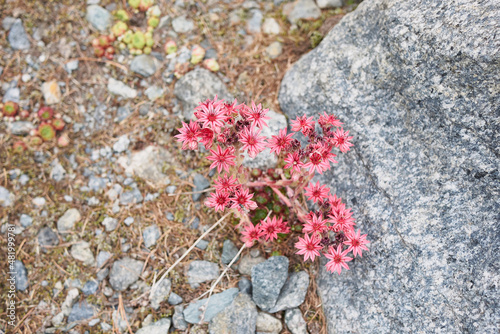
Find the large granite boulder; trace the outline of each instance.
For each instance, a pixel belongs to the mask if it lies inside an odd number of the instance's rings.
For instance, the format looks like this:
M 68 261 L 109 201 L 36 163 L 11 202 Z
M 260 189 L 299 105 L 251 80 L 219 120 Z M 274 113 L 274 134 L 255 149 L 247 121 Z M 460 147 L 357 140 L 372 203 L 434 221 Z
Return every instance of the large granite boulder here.
M 500 164 L 500 35 L 497 30 L 500 19 L 500 2 L 493 0 L 366 0 L 336 26 L 316 49 L 302 58 L 283 78 L 279 99 L 282 110 L 292 119 L 304 112 L 311 115 L 327 110 L 338 115 L 354 137 L 354 148 L 345 154 L 339 154 L 337 166 L 320 177 L 353 208 L 359 226 L 372 242 L 366 255 L 349 263 L 351 270 L 340 275 L 327 273 L 323 267 L 318 280 L 318 290 L 322 299 L 330 333 L 475 333 L 492 333 L 500 329 L 500 271 L 498 258 L 500 241 L 499 206 L 500 185 L 498 168 Z

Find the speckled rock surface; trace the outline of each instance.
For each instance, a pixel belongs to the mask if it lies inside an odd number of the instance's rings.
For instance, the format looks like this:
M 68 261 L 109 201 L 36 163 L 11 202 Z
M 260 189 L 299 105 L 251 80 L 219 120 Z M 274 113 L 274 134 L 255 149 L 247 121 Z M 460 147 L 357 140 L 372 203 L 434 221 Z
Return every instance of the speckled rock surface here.
M 352 207 L 359 226 L 369 236 L 371 250 L 360 260 L 349 263 L 351 269 L 339 276 L 321 271 L 317 288 L 322 299 L 330 333 L 375 332 L 379 333 L 404 332 L 449 333 L 474 332 L 494 332 L 500 325 L 498 288 L 500 277 L 496 255 L 499 250 L 498 203 L 499 189 L 498 172 L 500 149 L 499 125 L 500 35 L 494 34 L 500 18 L 500 7 L 496 1 L 367 0 L 340 22 L 314 51 L 303 57 L 286 75 L 282 83 L 279 100 L 283 111 L 292 119 L 305 112 L 311 115 L 326 110 L 337 113 L 354 136 L 355 149 L 339 156 L 339 165 L 321 177 Z
M 213 318 L 209 326 L 209 334 L 216 334 L 222 333 L 233 334 L 246 334 L 244 333 L 252 334 L 256 332 L 257 315 L 258 315 L 256 306 L 249 295 L 240 292 L 235 298 L 231 304 Z
M 201 68 L 196 68 L 196 69 L 188 73 L 176 82 L 174 89 L 175 96 L 181 101 L 183 109 L 183 116 L 189 120 L 193 115 L 194 109 L 200 102 L 204 101 L 208 98 L 212 99 L 217 94 L 219 99 L 225 99 L 232 102 L 234 98 L 229 92 L 225 84 L 216 75 L 205 69 Z

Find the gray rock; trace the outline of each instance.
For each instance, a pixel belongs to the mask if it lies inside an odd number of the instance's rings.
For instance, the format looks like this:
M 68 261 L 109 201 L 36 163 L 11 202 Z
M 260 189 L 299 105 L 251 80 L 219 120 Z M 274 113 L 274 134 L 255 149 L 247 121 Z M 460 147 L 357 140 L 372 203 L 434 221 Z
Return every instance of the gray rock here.
M 108 84 L 107 87 L 109 92 L 113 94 L 121 96 L 125 98 L 133 98 L 137 97 L 137 90 L 134 89 L 128 86 L 124 83 L 113 78 L 109 78 Z
M 197 192 L 202 191 L 210 187 L 210 181 L 202 175 L 196 172 L 193 176 L 193 184 L 196 186 L 193 188 L 193 192 Z M 191 195 L 194 201 L 198 201 L 203 194 L 204 193 L 196 193 Z
M 87 296 L 95 294 L 98 288 L 99 284 L 99 283 L 93 280 L 90 280 L 86 282 L 82 289 L 82 293 Z
M 12 206 L 15 199 L 15 196 L 5 188 L 1 186 L 0 187 L 0 205 L 3 207 L 7 207 Z
M 60 163 L 58 159 L 56 159 L 51 163 L 52 169 L 50 173 L 51 178 L 55 181 L 58 182 L 62 181 L 66 176 L 66 171 L 62 165 Z
M 56 233 L 50 228 L 46 226 L 42 228 L 39 232 L 37 237 L 38 241 L 41 246 L 54 246 L 58 245 L 59 241 Z
M 141 151 L 133 153 L 130 158 L 124 156 L 119 158 L 117 162 L 123 169 L 124 167 L 126 173 L 134 175 L 150 182 L 154 186 L 165 186 L 170 183 L 170 179 L 163 172 L 164 166 L 176 166 L 176 162 L 170 153 L 164 148 L 153 146 L 149 146 Z
M 253 267 L 251 276 L 253 292 L 253 300 L 262 310 L 267 311 L 274 307 L 279 296 L 281 289 L 287 280 L 289 260 L 283 256 L 274 256 L 263 262 L 258 264 Z
M 185 33 L 189 32 L 194 29 L 194 23 L 192 20 L 188 19 L 184 16 L 179 16 L 172 20 L 172 26 L 175 32 L 178 33 Z
M 89 304 L 88 304 L 86 300 L 81 301 L 83 302 L 78 302 L 74 304 L 68 317 L 68 323 L 72 323 L 72 322 L 85 320 L 91 318 L 95 316 L 97 307 L 93 305 Z
M 10 30 L 10 29 L 15 22 L 17 20 L 13 17 L 5 17 L 2 21 L 2 28 L 6 31 Z
M 272 316 L 268 314 L 263 312 L 259 312 L 257 318 L 256 329 L 258 333 L 262 333 L 277 334 L 281 333 L 283 327 L 281 321 Z
M 8 40 L 12 48 L 18 50 L 28 50 L 30 47 L 30 42 L 27 34 L 23 26 L 21 19 L 16 19 L 12 25 L 8 34 Z
M 283 46 L 281 42 L 276 41 L 272 43 L 265 49 L 266 54 L 270 57 L 268 58 L 274 59 L 278 57 L 282 54 L 283 50 Z
M 100 251 L 96 258 L 96 266 L 97 268 L 101 268 L 106 262 L 107 261 L 112 257 L 112 253 L 111 253 L 107 251 Z
M 275 313 L 284 310 L 298 307 L 304 302 L 308 287 L 309 287 L 309 277 L 308 273 L 304 271 L 302 271 L 295 273 L 291 273 L 281 291 L 277 301 L 275 305 L 268 313 Z
M 148 55 L 141 55 L 134 57 L 130 65 L 130 69 L 134 72 L 145 77 L 149 77 L 153 75 L 157 71 L 160 66 L 159 62 L 154 56 Z
M 64 65 L 65 70 L 70 74 L 74 71 L 78 69 L 79 65 L 79 61 L 77 60 L 72 60 L 74 61 L 70 61 Z
M 240 291 L 249 295 L 253 294 L 252 293 L 252 284 L 250 280 L 245 277 L 242 277 L 238 283 L 238 287 Z
M 25 291 L 28 287 L 29 286 L 28 273 L 26 268 L 22 262 L 18 260 L 15 260 L 14 265 L 15 278 L 15 282 L 16 290 L 21 291 Z
M 19 178 L 19 180 L 20 184 L 24 186 L 24 185 L 28 184 L 27 183 L 30 179 L 28 175 L 24 174 L 22 174 Z
M 219 268 L 217 264 L 212 262 L 206 261 L 201 261 L 197 260 L 191 262 L 188 269 L 187 273 L 188 279 L 188 283 L 194 288 L 199 287 L 199 283 L 201 283 L 215 279 L 219 276 Z
M 148 248 L 156 244 L 156 241 L 160 238 L 161 234 L 161 232 L 159 228 L 156 224 L 149 226 L 143 230 L 143 237 L 145 246 Z
M 127 191 L 122 193 L 119 201 L 121 205 L 127 205 L 140 203 L 143 201 L 143 197 L 140 191 L 136 188 L 132 189 L 134 190 Z
M 30 132 L 32 130 L 35 128 L 33 124 L 31 122 L 27 121 L 15 121 L 10 124 L 9 129 L 12 135 L 21 136 L 27 136 Z
M 109 282 L 115 291 L 123 291 L 138 280 L 143 268 L 144 262 L 142 261 L 134 260 L 128 257 L 122 259 L 114 262 L 110 273 L 110 277 Z
M 110 13 L 105 9 L 97 5 L 89 5 L 87 9 L 86 19 L 93 27 L 101 32 L 106 32 L 109 27 L 111 26 L 112 22 L 112 18 Z
M 91 190 L 97 192 L 105 188 L 106 188 L 106 179 L 99 177 L 94 176 L 96 175 L 91 175 L 89 179 L 88 186 Z
M 132 113 L 133 111 L 127 106 L 121 106 L 123 107 L 118 107 L 116 114 L 116 122 L 121 122 L 128 118 Z
M 246 167 L 251 168 L 267 169 L 276 167 L 277 162 L 277 158 L 275 154 L 271 154 L 270 148 L 267 148 L 261 152 L 254 158 L 250 158 L 246 152 L 244 154 L 245 157 L 243 163 Z M 266 115 L 272 119 L 266 121 L 268 127 L 264 127 L 262 130 L 261 135 L 271 138 L 274 135 L 279 135 L 279 130 L 287 128 L 287 122 L 286 117 L 282 114 L 277 113 L 272 110 L 269 110 Z
M 273 18 L 267 18 L 264 21 L 263 25 L 262 23 L 262 31 L 266 34 L 273 35 L 277 35 L 281 33 L 281 28 L 277 21 Z
M 225 264 L 229 264 L 237 254 L 239 250 L 234 244 L 231 240 L 225 240 L 223 244 L 223 249 L 221 257 L 221 262 Z
M 72 245 L 70 252 L 71 256 L 75 259 L 79 261 L 83 262 L 83 265 L 88 266 L 94 265 L 95 261 L 94 256 L 90 248 L 90 244 L 88 242 L 82 241 Z
M 130 142 L 130 141 L 127 135 L 123 135 L 118 138 L 118 140 L 113 144 L 113 148 L 114 152 L 119 153 L 121 153 L 127 150 L 129 146 Z
M 297 1 L 285 5 L 283 11 L 291 23 L 295 23 L 300 20 L 314 20 L 320 18 L 321 14 L 321 11 L 313 0 L 297 0 Z
M 18 103 L 20 102 L 20 89 L 16 87 L 12 87 L 8 89 L 7 89 L 5 93 L 2 98 L 2 100 L 4 103 L 10 101 Z
M 20 219 L 20 224 L 25 228 L 26 228 L 32 225 L 33 221 L 32 217 L 28 215 L 24 214 L 21 214 Z
M 134 218 L 132 217 L 127 217 L 124 221 L 125 225 L 129 226 L 133 224 L 134 222 Z
M 220 98 L 232 101 L 234 98 L 228 91 L 224 83 L 214 74 L 208 70 L 198 67 L 197 68 L 189 72 L 175 83 L 174 90 L 175 96 L 181 101 L 183 108 L 183 114 L 186 119 L 192 119 L 194 108 L 198 106 L 199 102 L 203 102 L 207 99 L 213 99 L 216 94 Z
M 150 101 L 154 101 L 159 98 L 163 96 L 164 92 L 164 90 L 160 87 L 156 86 L 152 86 L 148 88 L 144 92 Z
M 203 321 L 208 322 L 212 320 L 219 312 L 223 311 L 226 307 L 230 305 L 236 296 L 240 291 L 236 288 L 231 288 L 217 294 L 213 294 L 207 304 L 207 298 L 198 301 L 190 304 L 183 312 L 185 321 L 192 324 L 198 324 L 202 320 L 201 317 L 203 313 L 202 309 L 206 306 L 206 310 Z
M 118 224 L 118 220 L 114 218 L 110 217 L 106 217 L 101 223 L 105 228 L 106 231 L 111 232 L 109 231 L 113 231 L 117 228 Z
M 206 250 L 209 244 L 209 241 L 205 240 L 201 240 L 197 243 L 196 248 L 203 250 Z
M 306 321 L 305 321 L 301 312 L 299 308 L 293 308 L 295 309 L 290 309 L 285 311 L 285 324 L 292 334 L 308 334 Z
M 330 333 L 368 332 L 478 332 L 495 332 L 500 322 L 498 312 L 500 293 L 496 287 L 500 279 L 496 258 L 500 237 L 497 227 L 500 189 L 498 179 L 500 139 L 498 131 L 500 103 L 496 87 L 500 80 L 498 23 L 500 14 L 496 0 L 479 3 L 464 0 L 424 1 L 371 0 L 362 2 L 354 12 L 345 16 L 316 48 L 294 65 L 283 80 L 279 98 L 281 109 L 292 119 L 304 113 L 311 115 L 325 110 L 336 113 L 354 138 L 355 147 L 338 157 L 339 164 L 320 178 L 327 186 L 334 185 L 337 195 L 348 200 L 363 234 L 367 232 L 371 250 L 361 259 L 349 263 L 350 270 L 339 275 L 326 272 L 322 266 L 317 283 Z
M 183 311 L 184 309 L 183 305 L 179 305 L 174 307 L 174 315 L 173 313 L 172 319 L 173 327 L 178 330 L 185 330 L 188 328 L 188 324 L 184 319 Z
M 75 223 L 79 222 L 82 218 L 80 212 L 75 208 L 71 208 L 73 209 L 69 209 L 58 219 L 57 224 L 57 228 L 60 234 L 61 233 L 67 233 L 71 231 L 74 227 Z
M 36 197 L 34 198 L 33 198 L 32 202 L 35 207 L 40 209 L 41 208 L 46 205 L 46 199 L 43 197 Z M 1 188 L 0 190 L 1 192 Z M 1 194 L 0 197 L 1 198 Z M 1 200 L 0 201 L 1 203 Z
M 263 15 L 261 11 L 257 9 L 254 9 L 250 11 L 250 17 L 248 21 L 247 22 L 246 29 L 248 33 L 253 34 L 261 33 L 261 26 L 263 18 Z
M 177 293 L 171 292 L 168 298 L 168 303 L 171 305 L 177 305 L 183 302 L 182 296 L 181 298 Z
M 243 293 L 239 293 L 234 299 L 231 304 L 213 318 L 209 326 L 209 334 L 216 334 L 223 333 L 232 334 L 254 334 L 256 329 L 257 315 L 257 309 L 254 302 L 252 301 L 251 297 Z
M 171 283 L 170 279 L 164 279 L 158 286 L 151 295 L 150 302 L 153 309 L 158 310 L 160 306 L 161 303 L 169 297 L 171 290 Z
M 260 256 L 256 257 L 253 257 L 247 254 L 248 255 L 242 256 L 238 266 L 238 270 L 241 274 L 250 276 L 253 267 L 258 264 L 266 261 L 265 257 Z
M 140 329 L 135 333 L 137 334 L 165 334 L 169 332 L 170 327 L 171 323 L 171 319 L 169 318 L 164 318 L 148 326 L 146 326 Z
M 342 7 L 343 5 L 343 0 L 316 0 L 316 2 L 319 8 L 323 9 L 330 8 L 335 8 Z

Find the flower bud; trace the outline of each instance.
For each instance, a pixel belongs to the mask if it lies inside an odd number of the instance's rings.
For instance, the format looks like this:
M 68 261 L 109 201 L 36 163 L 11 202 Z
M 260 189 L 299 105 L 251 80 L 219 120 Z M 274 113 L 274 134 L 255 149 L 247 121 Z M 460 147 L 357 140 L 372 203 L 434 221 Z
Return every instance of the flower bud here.
M 215 72 L 219 71 L 220 68 L 218 63 L 215 59 L 211 58 L 209 59 L 204 60 L 203 64 L 205 67 L 206 68 L 213 72 Z
M 164 47 L 166 53 L 170 55 L 171 54 L 175 53 L 177 50 L 177 46 L 175 42 L 176 41 L 171 40 L 167 42 Z
M 195 65 L 201 62 L 203 59 L 205 55 L 205 49 L 198 45 L 195 45 L 192 51 L 191 62 L 194 66 Z

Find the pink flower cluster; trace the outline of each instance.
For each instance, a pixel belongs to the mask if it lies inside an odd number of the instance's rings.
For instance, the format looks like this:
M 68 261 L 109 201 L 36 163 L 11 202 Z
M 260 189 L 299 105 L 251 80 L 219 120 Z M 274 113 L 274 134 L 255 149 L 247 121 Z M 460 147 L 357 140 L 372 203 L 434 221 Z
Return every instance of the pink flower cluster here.
M 212 100 L 207 100 L 199 104 L 194 113 L 196 119 L 182 125 L 176 138 L 182 144 L 182 149 L 197 149 L 200 142 L 211 153 L 206 157 L 211 162 L 210 169 L 216 169 L 219 175 L 214 184 L 215 192 L 211 193 L 204 204 L 216 211 L 233 210 L 240 218 L 240 228 L 243 241 L 248 248 L 256 242 L 269 242 L 279 238 L 278 234 L 287 234 L 291 232 L 290 224 L 280 216 L 270 216 L 272 212 L 258 223 L 254 224 L 249 220 L 249 214 L 258 207 L 250 188 L 256 187 L 270 187 L 279 198 L 291 210 L 287 221 L 300 221 L 303 225 L 302 230 L 304 234 L 295 245 L 298 250 L 297 254 L 304 255 L 304 259 L 313 261 L 321 252 L 330 260 L 326 266 L 328 271 L 340 273 L 342 268 L 349 269 L 347 263 L 353 259 L 347 255 L 351 250 L 354 256 L 362 256 L 362 250 L 368 250 L 366 235 L 361 235 L 359 230 L 355 233 L 351 209 L 346 208 L 339 197 L 330 194 L 330 189 L 317 183 L 309 183 L 315 172 L 322 173 L 330 168 L 332 163 L 337 163 L 333 151 L 336 147 L 342 154 L 350 150 L 352 137 L 341 127 L 342 123 L 333 115 L 324 114 L 319 117 L 318 123 L 320 131 L 316 131 L 316 123 L 312 117 L 302 116 L 293 120 L 291 125 L 292 133 L 287 133 L 286 128 L 270 138 L 261 135 L 262 130 L 266 125 L 268 110 L 252 102 L 250 106 L 243 104 L 223 102 L 216 97 Z M 283 169 L 279 169 L 278 178 L 269 178 L 262 173 L 259 180 L 250 183 L 249 171 L 242 166 L 245 151 L 252 159 L 267 147 L 283 161 Z M 299 200 L 299 194 L 305 191 L 304 195 L 319 208 L 315 211 L 310 211 Z M 293 136 L 300 131 L 308 139 L 308 143 L 304 148 Z M 282 170 L 288 170 L 288 178 Z

